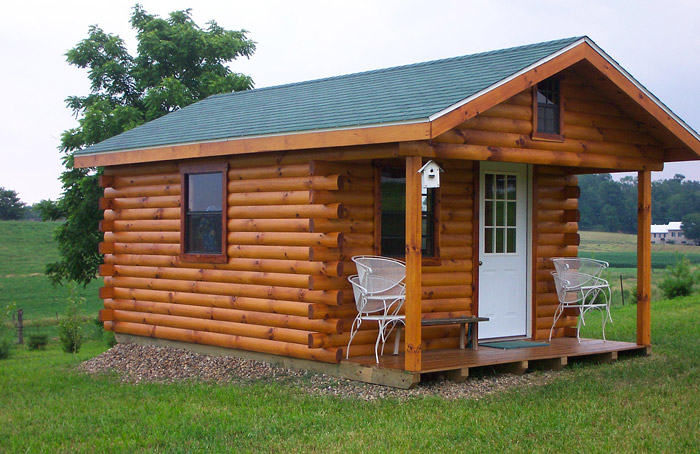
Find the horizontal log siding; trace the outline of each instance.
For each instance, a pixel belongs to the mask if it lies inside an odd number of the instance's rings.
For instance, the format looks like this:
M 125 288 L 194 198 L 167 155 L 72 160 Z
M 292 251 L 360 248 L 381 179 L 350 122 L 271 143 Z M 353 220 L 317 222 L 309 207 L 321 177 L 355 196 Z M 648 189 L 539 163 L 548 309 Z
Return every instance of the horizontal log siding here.
M 564 72 L 562 81 L 563 113 L 563 141 L 532 140 L 533 114 L 532 89 L 528 89 L 435 138 L 433 143 L 461 144 L 513 149 L 556 151 L 574 153 L 582 158 L 591 157 L 588 161 L 599 162 L 604 158 L 616 169 L 621 170 L 631 162 L 663 163 L 663 150 L 658 141 L 647 131 L 645 126 L 626 115 L 611 101 L 592 88 L 572 70 Z
M 577 232 L 578 224 L 574 222 L 549 222 L 552 213 L 561 220 L 565 213 L 578 212 L 578 197 L 580 193 L 576 176 L 566 174 L 563 168 L 536 166 L 533 175 L 534 204 L 533 221 L 533 248 L 535 259 L 536 270 L 533 274 L 534 295 L 533 308 L 533 338 L 538 339 L 548 339 L 558 301 L 553 279 L 550 272 L 555 269 L 551 257 L 576 257 L 578 252 L 579 237 Z M 565 314 L 558 320 L 554 333 L 556 338 L 570 333 L 566 330 L 576 326 L 576 314 Z M 547 216 L 541 216 L 545 211 Z
M 309 156 L 277 153 L 248 159 L 242 157 L 230 158 L 228 178 L 228 262 L 224 264 L 182 262 L 179 257 L 180 221 L 180 176 L 177 163 L 114 167 L 106 169 L 102 182 L 104 194 L 101 204 L 105 212 L 100 228 L 105 233 L 101 249 L 105 254 L 101 273 L 105 278 L 105 287 L 100 292 L 106 308 L 113 311 L 113 319 L 105 322 L 106 328 L 125 333 L 188 341 L 331 362 L 338 361 L 342 352 L 334 342 L 317 340 L 345 335 L 344 312 L 355 307 L 346 276 L 354 270 L 343 250 L 365 251 L 368 243 L 371 251 L 372 219 L 364 211 L 373 207 L 372 180 L 368 178 L 373 172 L 370 162 L 342 165 L 309 161 Z M 346 219 L 346 213 L 357 213 L 357 219 Z
M 422 310 L 424 318 L 471 315 L 472 297 L 473 163 L 462 161 L 440 162 L 446 171 L 441 176 L 441 215 L 438 225 L 440 232 L 440 257 L 436 259 L 426 259 L 422 271 Z M 369 160 L 337 165 L 318 162 L 314 163 L 314 175 L 323 175 L 330 172 L 340 172 L 346 183 L 341 190 L 323 193 L 323 198 L 316 196 L 312 202 L 341 203 L 345 209 L 341 220 L 312 220 L 312 232 L 343 235 L 343 247 L 338 251 L 328 247 L 324 250 L 316 249 L 314 253 L 328 255 L 338 254 L 344 265 L 341 274 L 329 284 L 351 296 L 352 289 L 346 278 L 357 271 L 350 258 L 355 255 L 379 253 L 379 248 L 375 241 L 375 214 L 378 208 L 375 192 L 374 167 Z M 345 349 L 349 338 L 349 328 L 357 313 L 353 299 L 345 299 L 340 306 L 316 305 L 312 310 L 312 318 L 321 319 L 328 317 L 341 319 L 344 332 L 339 334 L 321 333 L 312 335 L 309 340 L 310 347 L 323 348 L 337 347 Z M 424 348 L 458 347 L 459 342 L 459 327 L 446 327 L 423 328 Z M 350 357 L 373 354 L 377 333 L 376 322 L 364 322 L 350 349 Z M 385 347 L 388 352 L 394 345 L 390 340 Z M 315 287 L 317 276 L 312 278 Z

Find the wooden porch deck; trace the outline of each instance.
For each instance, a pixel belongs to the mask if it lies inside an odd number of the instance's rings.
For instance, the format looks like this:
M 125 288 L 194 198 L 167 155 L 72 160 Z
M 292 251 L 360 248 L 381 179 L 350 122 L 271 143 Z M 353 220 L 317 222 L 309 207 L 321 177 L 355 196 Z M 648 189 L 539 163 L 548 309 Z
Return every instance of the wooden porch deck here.
M 405 359 L 403 353 L 398 355 L 384 354 L 377 365 L 374 355 L 352 358 L 344 362 L 370 369 L 357 374 L 356 379 L 384 385 L 400 387 L 410 387 L 419 382 L 422 374 L 444 372 L 450 378 L 459 381 L 468 377 L 470 369 L 488 367 L 493 367 L 502 372 L 515 373 L 523 373 L 530 368 L 559 369 L 567 365 L 569 358 L 608 361 L 617 360 L 618 354 L 629 355 L 650 355 L 651 347 L 625 342 L 584 339 L 579 343 L 576 338 L 558 338 L 552 340 L 548 346 L 530 347 L 505 350 L 480 346 L 478 350 L 464 349 L 429 350 L 422 352 L 422 370 L 418 372 L 409 372 L 404 370 Z

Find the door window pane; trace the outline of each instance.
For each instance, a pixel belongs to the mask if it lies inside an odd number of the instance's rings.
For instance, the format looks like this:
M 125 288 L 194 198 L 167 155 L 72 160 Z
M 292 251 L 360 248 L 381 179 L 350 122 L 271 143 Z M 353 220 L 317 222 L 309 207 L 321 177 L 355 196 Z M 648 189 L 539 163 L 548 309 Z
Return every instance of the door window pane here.
M 501 228 L 497 228 L 496 231 L 496 237 L 495 252 L 498 253 L 503 253 L 504 251 L 504 230 L 506 229 Z
M 509 253 L 515 253 L 516 251 L 516 230 L 512 228 L 508 228 L 507 231 L 507 247 L 506 252 Z
M 487 253 L 492 253 L 494 252 L 493 243 L 493 228 L 486 228 L 485 231 L 484 245 L 486 254 Z
M 485 189 L 484 194 L 484 253 L 516 253 L 517 202 L 517 176 L 505 174 L 484 174 Z

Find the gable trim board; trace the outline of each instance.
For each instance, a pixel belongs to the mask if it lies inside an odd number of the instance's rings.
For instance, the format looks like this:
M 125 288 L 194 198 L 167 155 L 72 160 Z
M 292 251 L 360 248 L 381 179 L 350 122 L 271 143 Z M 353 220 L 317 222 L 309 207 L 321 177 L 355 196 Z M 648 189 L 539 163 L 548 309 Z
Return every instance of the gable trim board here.
M 252 136 L 244 136 L 194 142 L 104 151 L 90 152 L 90 148 L 75 153 L 75 167 L 103 166 L 261 152 L 342 147 L 361 145 L 430 140 L 541 81 L 583 60 L 587 61 L 651 115 L 665 128 L 682 141 L 692 153 L 692 158 L 700 158 L 700 136 L 586 36 L 476 93 L 424 119 L 414 119 L 408 121 L 290 132 Z M 689 159 L 687 151 L 681 151 L 680 159 Z

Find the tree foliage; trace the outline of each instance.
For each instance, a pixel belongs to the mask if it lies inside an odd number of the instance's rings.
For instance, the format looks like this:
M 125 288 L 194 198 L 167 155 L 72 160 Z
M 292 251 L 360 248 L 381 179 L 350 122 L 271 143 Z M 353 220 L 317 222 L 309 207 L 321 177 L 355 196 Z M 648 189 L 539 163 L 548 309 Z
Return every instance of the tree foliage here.
M 682 218 L 682 223 L 681 227 L 683 231 L 686 238 L 693 240 L 696 244 L 700 244 L 700 213 L 692 213 L 688 214 Z
M 25 204 L 20 200 L 17 192 L 13 190 L 7 189 L 0 187 L 0 220 L 14 220 L 21 219 L 24 214 Z
M 63 161 L 66 168 L 61 177 L 64 193 L 50 216 L 67 219 L 56 232 L 61 259 L 47 266 L 47 273 L 55 283 L 67 280 L 86 284 L 95 277 L 101 258 L 97 251 L 99 240 L 98 225 L 101 215 L 97 204 L 102 192 L 97 183 L 101 169 L 76 169 L 73 164 L 73 152 L 92 145 L 214 94 L 250 89 L 254 84 L 250 77 L 232 71 L 226 64 L 239 57 L 249 57 L 255 52 L 255 43 L 247 37 L 247 31 L 226 30 L 213 21 L 208 22 L 206 28 L 200 28 L 192 19 L 190 10 L 174 11 L 166 19 L 148 13 L 139 5 L 135 5 L 130 22 L 137 35 L 137 53 L 132 57 L 121 37 L 103 32 L 98 26 L 91 26 L 87 37 L 66 53 L 68 64 L 87 70 L 92 90 L 87 96 L 69 96 L 65 101 L 78 120 L 78 126 L 62 133 L 60 150 L 65 154 Z
M 581 196 L 579 202 L 579 209 L 581 213 L 580 229 L 630 233 L 636 233 L 637 227 L 637 185 L 636 178 L 624 177 L 619 181 L 613 180 L 611 174 L 579 175 L 579 185 L 581 189 Z M 652 219 L 654 224 L 666 224 L 673 221 L 682 221 L 691 229 L 694 223 L 700 224 L 700 182 L 685 179 L 684 175 L 675 175 L 672 179 L 652 181 Z M 700 226 L 697 236 L 686 236 L 700 239 Z

